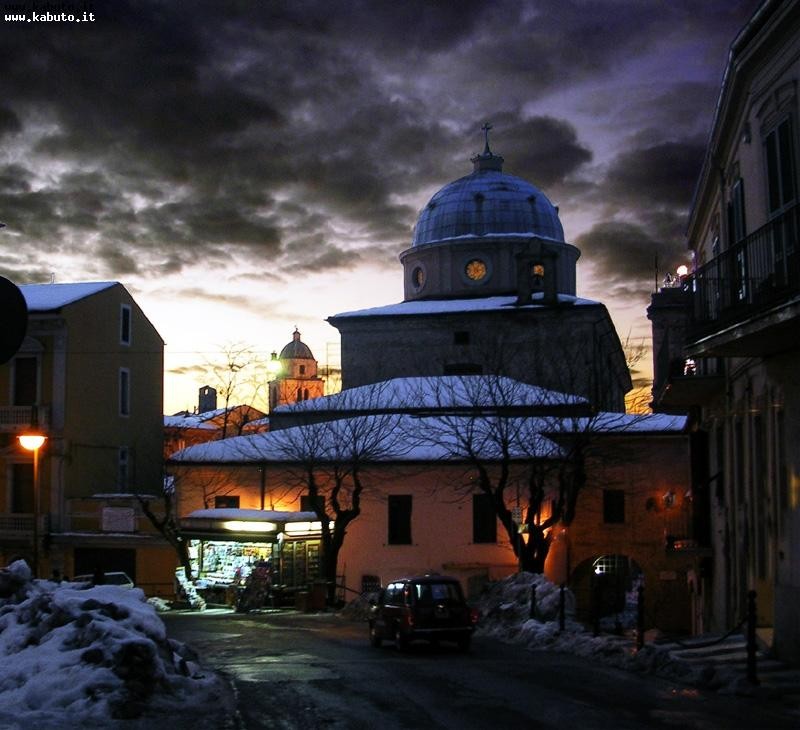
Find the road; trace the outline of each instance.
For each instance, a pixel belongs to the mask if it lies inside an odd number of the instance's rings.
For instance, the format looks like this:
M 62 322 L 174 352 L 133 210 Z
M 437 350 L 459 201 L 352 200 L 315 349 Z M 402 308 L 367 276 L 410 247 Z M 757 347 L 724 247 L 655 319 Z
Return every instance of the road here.
M 492 728 L 579 728 L 583 729 L 686 728 L 697 730 L 740 728 L 797 728 L 798 719 L 775 705 L 751 699 L 707 693 L 658 678 L 635 675 L 569 655 L 530 651 L 477 637 L 466 655 L 447 645 L 414 644 L 408 653 L 399 653 L 392 645 L 374 649 L 368 645 L 366 625 L 329 614 L 275 613 L 271 614 L 202 613 L 163 614 L 170 636 L 196 648 L 205 664 L 224 673 L 231 679 L 238 696 L 238 716 L 231 718 L 230 727 L 242 730 L 274 729 L 287 730 L 362 730 L 438 729 L 481 730 Z

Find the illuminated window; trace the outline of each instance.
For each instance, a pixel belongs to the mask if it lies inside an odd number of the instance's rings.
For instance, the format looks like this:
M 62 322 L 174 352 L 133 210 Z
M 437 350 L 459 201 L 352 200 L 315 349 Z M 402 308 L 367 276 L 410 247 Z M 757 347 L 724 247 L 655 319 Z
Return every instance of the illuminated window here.
M 472 259 L 465 265 L 465 273 L 468 279 L 475 281 L 481 281 L 487 276 L 487 266 L 481 259 Z

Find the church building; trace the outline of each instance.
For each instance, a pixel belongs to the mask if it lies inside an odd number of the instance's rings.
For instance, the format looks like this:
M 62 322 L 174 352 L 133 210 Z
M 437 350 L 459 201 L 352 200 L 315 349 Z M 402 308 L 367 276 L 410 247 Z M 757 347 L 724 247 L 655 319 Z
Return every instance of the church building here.
M 685 417 L 624 414 L 624 395 L 632 387 L 622 347 L 605 305 L 576 295 L 577 248 L 566 242 L 556 207 L 534 185 L 502 171 L 503 158 L 490 151 L 487 126 L 485 151 L 473 158 L 474 172 L 442 188 L 420 212 L 410 248 L 400 254 L 405 284 L 404 302 L 338 314 L 327 319 L 341 333 L 343 390 L 340 394 L 311 398 L 317 364 L 297 332 L 281 353 L 283 390 L 270 383 L 270 432 L 191 447 L 173 456 L 169 465 L 184 489 L 179 502 L 183 529 L 195 538 L 198 566 L 207 579 L 224 580 L 239 560 L 268 555 L 280 584 L 295 589 L 320 578 L 354 592 L 410 573 L 439 572 L 457 576 L 470 591 L 520 569 L 524 548 L 538 543 L 532 536 L 540 525 L 549 549 L 542 569 L 553 582 L 567 582 L 576 596 L 577 615 L 601 614 L 597 586 L 614 586 L 610 611 L 620 611 L 636 585 L 648 584 L 647 624 L 678 631 L 701 628 L 693 619 L 690 577 L 698 574 Z M 217 476 L 240 498 L 240 510 L 209 510 L 191 499 L 191 489 Z M 577 503 L 565 509 L 559 478 L 574 468 L 579 480 Z M 225 561 L 203 568 L 212 546 L 228 545 Z
M 446 185 L 434 195 L 418 216 L 411 247 L 400 254 L 404 279 L 404 302 L 337 314 L 326 320 L 341 332 L 343 390 L 398 377 L 493 374 L 587 398 L 599 410 L 624 411 L 624 396 L 632 386 L 621 344 L 605 305 L 576 296 L 576 264 L 581 252 L 565 240 L 557 208 L 531 183 L 502 171 L 504 159 L 491 151 L 488 138 L 489 125 L 485 125 L 486 142 L 484 152 L 472 158 L 473 172 Z
M 273 380 L 269 381 L 269 407 L 270 411 L 281 405 L 298 402 L 322 396 L 324 391 L 324 381 L 318 374 L 318 364 L 311 350 L 301 339 L 301 333 L 295 328 L 292 341 L 285 345 L 278 356 L 273 352 L 273 360 L 277 360 L 279 364 Z

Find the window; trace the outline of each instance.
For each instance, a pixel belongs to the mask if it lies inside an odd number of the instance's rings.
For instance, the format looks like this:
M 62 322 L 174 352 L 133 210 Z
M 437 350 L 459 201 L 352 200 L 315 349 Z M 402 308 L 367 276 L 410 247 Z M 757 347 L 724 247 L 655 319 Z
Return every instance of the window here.
M 766 136 L 764 144 L 767 170 L 768 199 L 769 213 L 777 213 L 786 207 L 795 200 L 794 159 L 791 119 L 787 118 L 782 121 Z
M 495 543 L 497 540 L 497 520 L 494 507 L 492 494 L 477 494 L 472 497 L 473 515 L 473 543 Z
M 123 304 L 120 311 L 120 343 L 126 345 L 131 344 L 131 308 L 129 305 Z
M 118 488 L 125 490 L 129 484 L 129 449 L 126 445 L 119 448 L 118 457 Z
M 620 524 L 625 522 L 625 494 L 624 490 L 607 489 L 609 490 L 603 490 L 603 522 L 607 524 Z
M 388 498 L 388 544 L 393 545 L 412 544 L 411 533 L 412 495 L 390 495 Z
M 731 243 L 735 243 L 745 238 L 746 234 L 745 204 L 744 193 L 744 181 L 738 176 L 730 188 L 730 200 L 728 204 L 728 211 L 729 233 L 731 239 Z
M 318 495 L 312 499 L 311 495 L 306 494 L 301 495 L 300 506 L 300 511 L 309 512 L 324 512 L 325 506 L 325 499 L 323 495 Z
M 238 509 L 240 506 L 240 497 L 237 495 L 226 495 L 222 496 L 214 496 L 214 509 Z
M 19 357 L 14 359 L 13 405 L 18 406 L 34 405 L 37 403 L 38 383 L 38 362 L 36 357 Z
M 306 366 L 304 365 L 299 365 L 299 373 L 300 375 L 304 375 L 306 370 Z
M 469 345 L 470 341 L 470 337 L 469 332 L 465 331 L 455 331 L 454 334 L 454 345 Z
M 130 416 L 130 371 L 126 368 L 121 368 L 119 374 L 119 414 L 122 416 Z

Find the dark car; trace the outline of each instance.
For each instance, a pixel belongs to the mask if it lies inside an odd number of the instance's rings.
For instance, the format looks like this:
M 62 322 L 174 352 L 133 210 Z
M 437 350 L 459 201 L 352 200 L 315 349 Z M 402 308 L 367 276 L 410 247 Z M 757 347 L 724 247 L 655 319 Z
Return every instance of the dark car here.
M 372 602 L 369 620 L 369 632 L 371 645 L 379 647 L 384 639 L 394 641 L 399 650 L 405 650 L 413 640 L 443 641 L 455 641 L 461 650 L 468 650 L 479 614 L 466 603 L 459 580 L 452 577 L 437 575 L 426 575 L 395 580 L 380 591 L 376 600 Z

